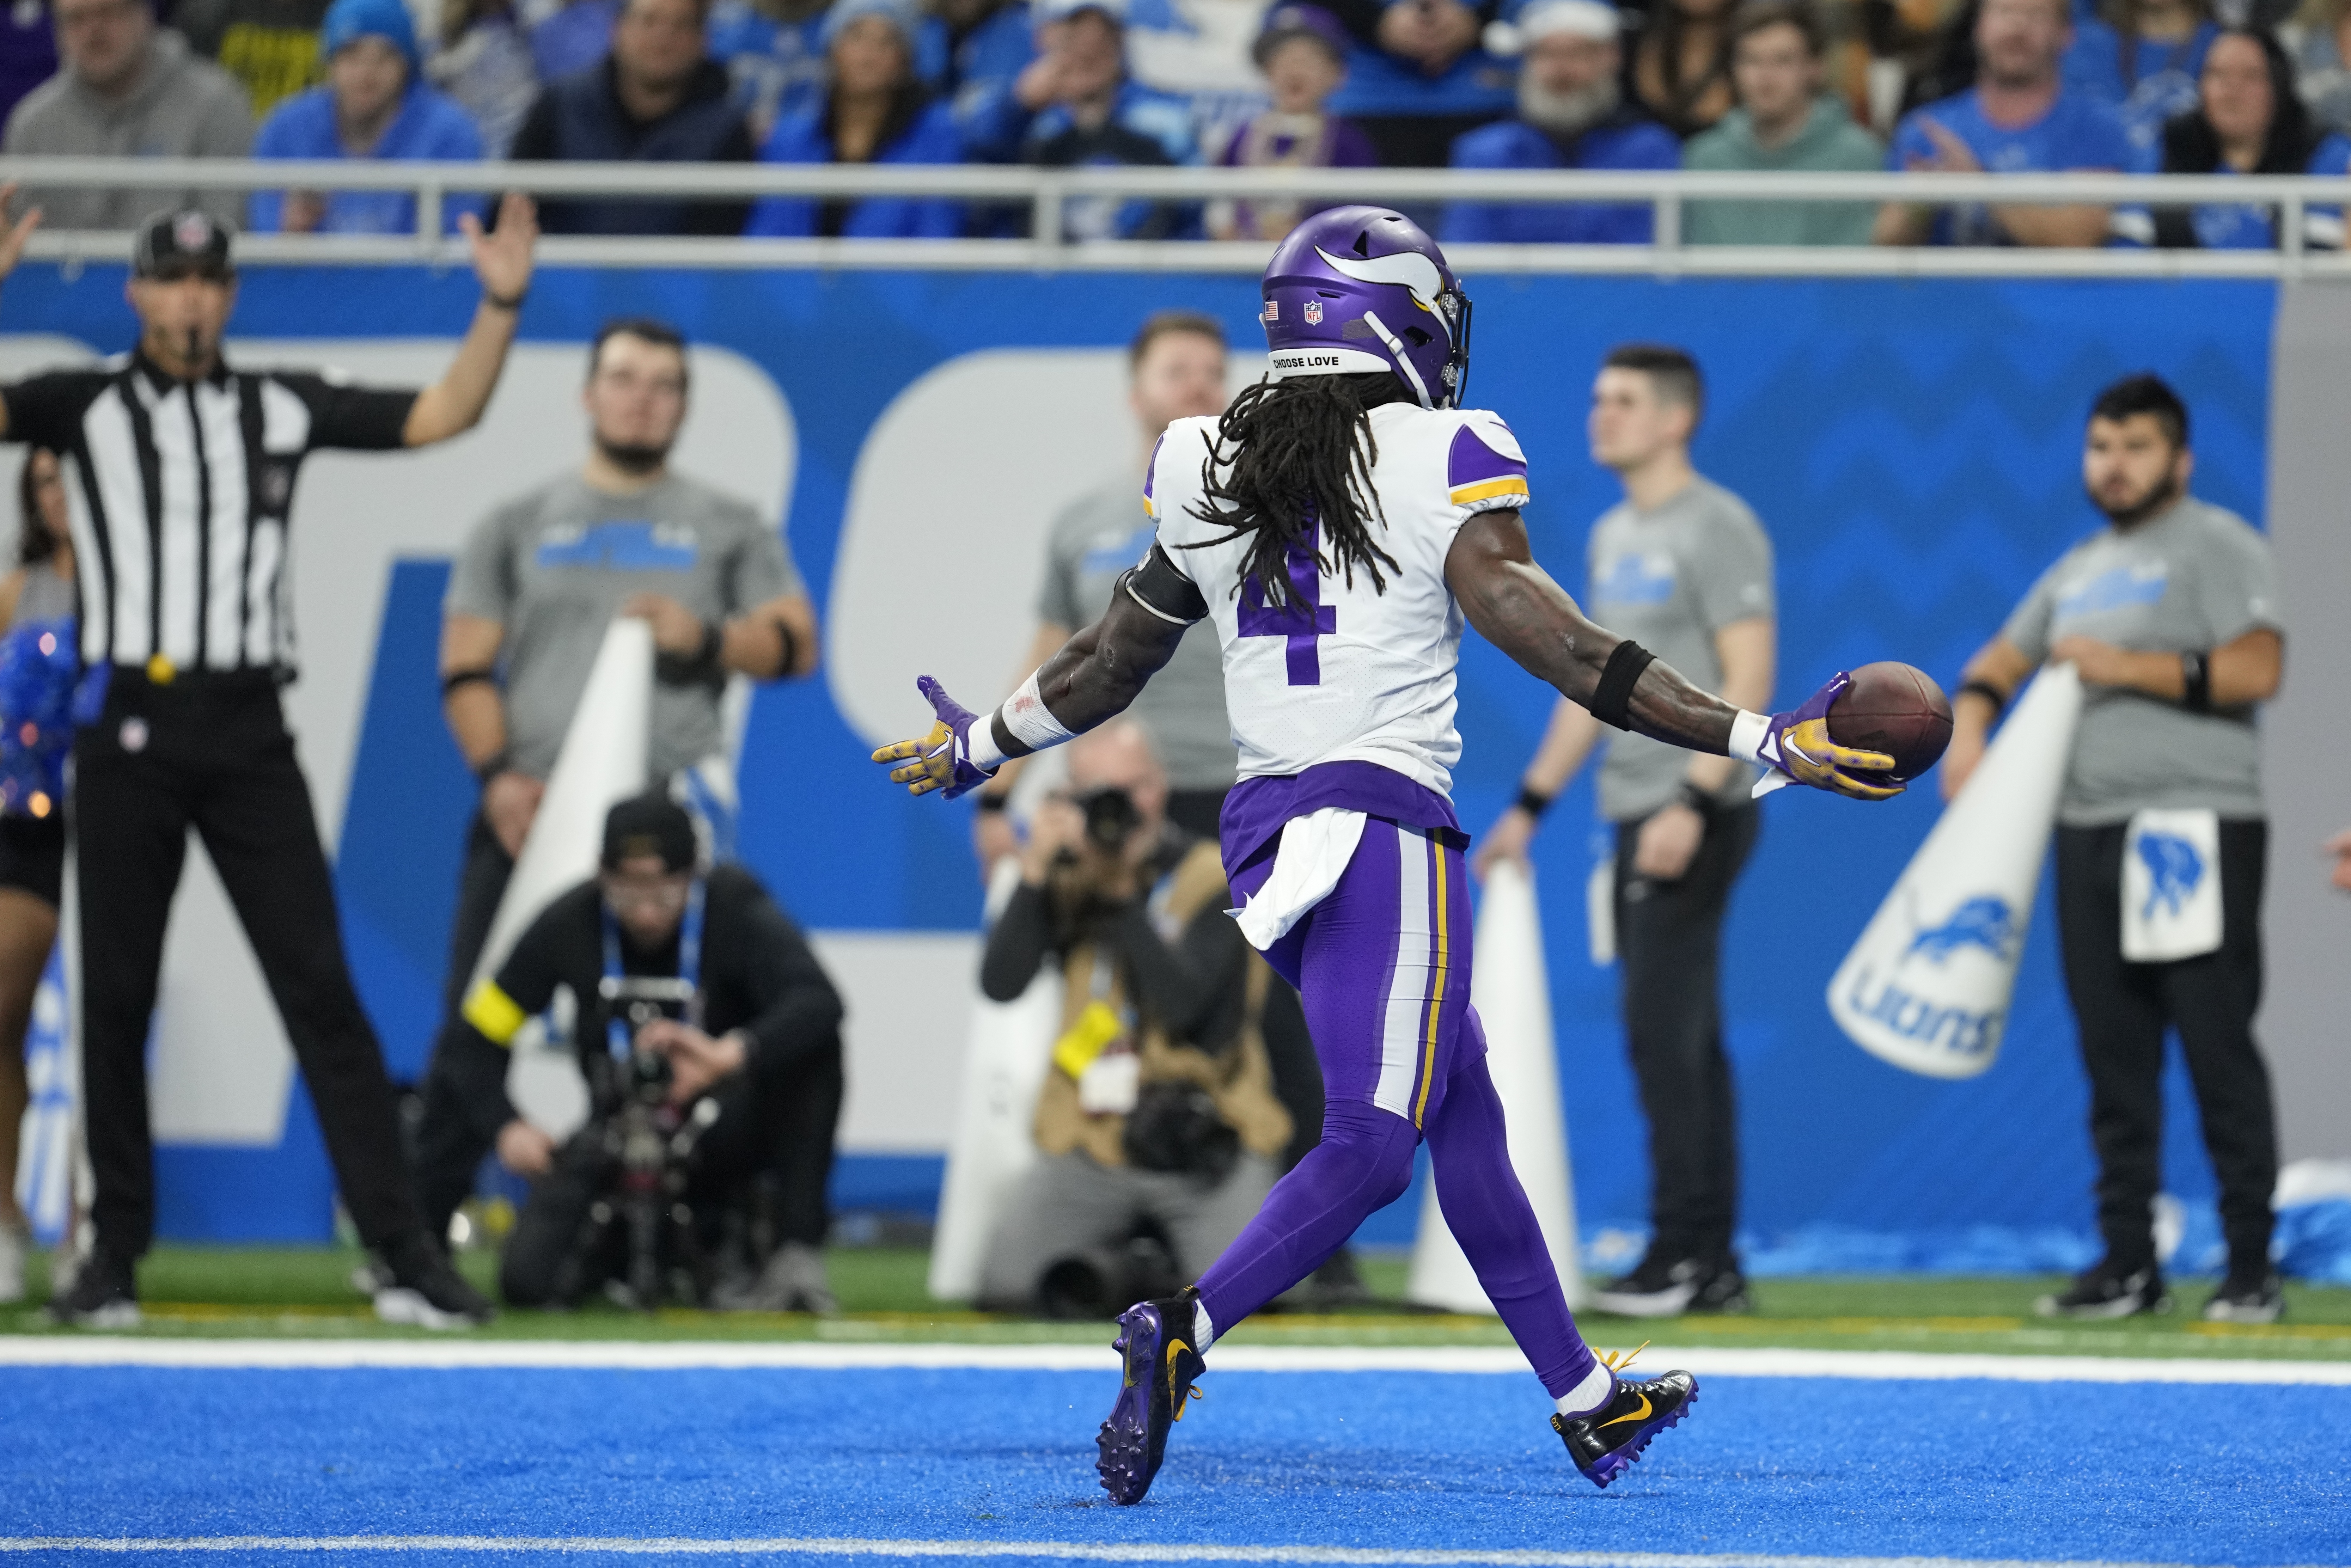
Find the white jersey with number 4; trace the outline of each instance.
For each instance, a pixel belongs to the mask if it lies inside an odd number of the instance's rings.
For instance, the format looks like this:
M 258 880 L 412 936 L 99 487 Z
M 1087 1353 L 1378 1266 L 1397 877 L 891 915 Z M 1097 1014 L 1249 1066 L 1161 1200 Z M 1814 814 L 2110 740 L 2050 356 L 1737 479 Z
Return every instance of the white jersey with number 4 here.
M 1464 620 L 1443 573 L 1458 527 L 1479 511 L 1524 507 L 1529 497 L 1522 450 L 1501 419 L 1485 411 L 1434 411 L 1388 402 L 1369 413 L 1376 453 L 1371 476 L 1380 515 L 1370 519 L 1372 537 L 1396 566 L 1381 565 L 1384 591 L 1360 564 L 1348 575 L 1318 531 L 1326 569 L 1317 571 L 1313 552 L 1293 547 L 1290 554 L 1290 601 L 1280 609 L 1268 605 L 1259 584 L 1247 580 L 1250 536 L 1211 544 L 1230 530 L 1197 516 L 1217 421 L 1210 416 L 1183 419 L 1167 427 L 1145 477 L 1145 502 L 1165 557 L 1201 591 L 1221 640 L 1227 700 L 1243 779 L 1296 774 L 1326 762 L 1362 761 L 1383 766 L 1445 796 L 1461 747 L 1455 724 L 1458 653 Z

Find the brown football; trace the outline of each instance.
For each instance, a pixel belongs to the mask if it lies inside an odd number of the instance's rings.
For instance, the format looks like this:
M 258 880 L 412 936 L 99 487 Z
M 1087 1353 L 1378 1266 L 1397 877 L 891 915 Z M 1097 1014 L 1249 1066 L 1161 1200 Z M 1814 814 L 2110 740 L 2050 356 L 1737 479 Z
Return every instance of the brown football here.
M 1832 704 L 1828 716 L 1829 736 L 1840 745 L 1888 754 L 1896 764 L 1884 777 L 1895 782 L 1907 782 L 1932 768 L 1944 753 L 1953 729 L 1950 704 L 1938 685 L 1922 671 L 1903 663 L 1887 661 L 1866 664 L 1852 671 L 1850 686 Z

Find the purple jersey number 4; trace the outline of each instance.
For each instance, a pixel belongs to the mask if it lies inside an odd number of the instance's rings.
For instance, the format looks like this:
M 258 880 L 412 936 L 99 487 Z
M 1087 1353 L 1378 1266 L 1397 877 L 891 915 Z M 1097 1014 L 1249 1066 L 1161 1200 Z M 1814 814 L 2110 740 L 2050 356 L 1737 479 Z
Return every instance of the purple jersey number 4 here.
M 1288 604 L 1277 608 L 1267 605 L 1262 580 L 1254 573 L 1244 580 L 1238 621 L 1239 636 L 1284 636 L 1286 640 L 1287 684 L 1292 687 L 1320 685 L 1319 637 L 1336 632 L 1337 608 L 1320 603 L 1321 564 L 1318 556 L 1320 535 L 1318 524 L 1312 548 L 1292 543 L 1286 554 L 1286 568 L 1290 590 Z

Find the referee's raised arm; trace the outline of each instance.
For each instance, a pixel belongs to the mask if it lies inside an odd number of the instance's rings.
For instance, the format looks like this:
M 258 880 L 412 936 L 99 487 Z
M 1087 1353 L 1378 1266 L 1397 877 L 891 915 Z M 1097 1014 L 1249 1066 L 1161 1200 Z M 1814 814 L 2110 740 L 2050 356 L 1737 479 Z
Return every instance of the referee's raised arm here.
M 427 445 L 459 435 L 478 422 L 494 391 L 513 340 L 533 269 L 533 251 L 539 232 L 534 203 L 521 193 L 507 193 L 500 204 L 495 230 L 486 233 L 479 219 L 468 213 L 458 220 L 471 247 L 473 267 L 485 293 L 467 333 L 442 380 L 418 394 L 402 430 L 403 444 L 410 448 Z

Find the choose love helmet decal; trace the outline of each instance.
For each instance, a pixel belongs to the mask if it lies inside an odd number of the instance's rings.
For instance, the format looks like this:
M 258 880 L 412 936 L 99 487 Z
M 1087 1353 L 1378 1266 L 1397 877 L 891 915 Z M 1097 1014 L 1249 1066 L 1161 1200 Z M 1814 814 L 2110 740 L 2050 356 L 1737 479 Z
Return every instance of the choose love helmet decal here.
M 1471 305 L 1437 244 L 1416 224 L 1391 209 L 1357 205 L 1332 209 L 1308 217 L 1281 242 L 1264 273 L 1262 319 L 1276 376 L 1394 371 L 1427 408 L 1459 407 L 1467 380 Z

